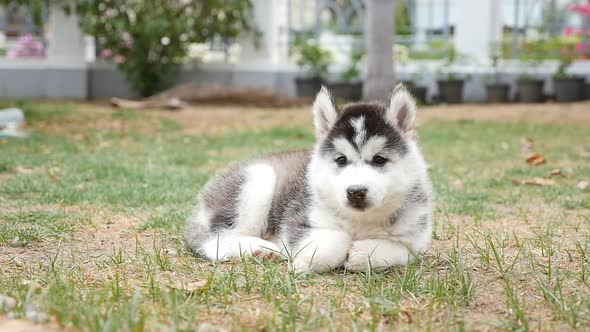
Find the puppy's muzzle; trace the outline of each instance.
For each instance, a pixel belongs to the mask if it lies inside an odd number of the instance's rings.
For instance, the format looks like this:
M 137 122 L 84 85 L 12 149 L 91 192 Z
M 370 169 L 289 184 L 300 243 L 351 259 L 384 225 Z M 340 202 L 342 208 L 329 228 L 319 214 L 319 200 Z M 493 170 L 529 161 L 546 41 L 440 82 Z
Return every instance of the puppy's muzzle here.
M 358 186 L 354 185 L 356 186 L 351 186 L 347 188 L 347 198 L 350 206 L 354 208 L 361 209 L 361 210 L 367 207 L 367 199 L 368 188 L 362 186 Z

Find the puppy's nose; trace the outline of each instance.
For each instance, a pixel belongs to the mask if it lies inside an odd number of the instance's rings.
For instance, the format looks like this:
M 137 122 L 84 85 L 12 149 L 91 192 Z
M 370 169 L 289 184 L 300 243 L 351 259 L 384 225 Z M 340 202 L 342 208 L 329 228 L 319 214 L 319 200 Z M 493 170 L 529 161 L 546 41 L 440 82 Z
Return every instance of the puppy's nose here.
M 366 198 L 368 190 L 366 187 L 362 186 L 358 186 L 354 185 L 356 186 L 351 186 L 347 188 L 347 197 L 349 201 L 356 202 L 363 202 Z

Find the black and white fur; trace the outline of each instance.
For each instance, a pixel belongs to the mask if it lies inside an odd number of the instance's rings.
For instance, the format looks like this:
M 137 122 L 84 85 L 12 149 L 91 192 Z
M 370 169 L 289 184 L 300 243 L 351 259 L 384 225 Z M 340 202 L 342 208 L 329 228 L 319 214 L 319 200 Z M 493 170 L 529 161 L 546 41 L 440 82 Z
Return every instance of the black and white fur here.
M 317 142 L 313 150 L 281 153 L 230 167 L 211 180 L 201 192 L 195 213 L 188 221 L 186 239 L 189 248 L 211 260 L 225 261 L 244 255 L 266 256 L 276 254 L 290 258 L 295 270 L 301 272 L 323 272 L 340 267 L 355 271 L 380 270 L 396 265 L 405 265 L 429 247 L 432 234 L 433 195 L 424 160 L 414 136 L 416 109 L 414 101 L 401 85 L 394 90 L 389 105 L 374 103 L 349 104 L 340 109 L 336 107 L 328 91 L 324 87 L 318 94 L 313 105 Z

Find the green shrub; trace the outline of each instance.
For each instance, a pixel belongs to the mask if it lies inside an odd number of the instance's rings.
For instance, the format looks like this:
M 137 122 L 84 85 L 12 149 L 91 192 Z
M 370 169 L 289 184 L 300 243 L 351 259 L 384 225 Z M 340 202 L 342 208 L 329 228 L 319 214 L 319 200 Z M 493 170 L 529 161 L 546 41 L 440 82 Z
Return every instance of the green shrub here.
M 346 81 L 352 81 L 358 79 L 360 75 L 359 65 L 365 55 L 364 49 L 358 48 L 353 48 L 350 55 L 350 63 L 346 70 L 342 73 L 341 78 Z
M 112 54 L 107 54 L 125 74 L 135 89 L 144 96 L 153 94 L 163 87 L 165 80 L 186 58 L 190 44 L 206 42 L 218 38 L 225 40 L 232 40 L 244 32 L 254 29 L 250 21 L 252 6 L 251 0 L 195 0 L 191 1 L 151 0 L 136 1 L 120 0 L 103 1 L 97 0 L 77 0 L 74 9 L 81 18 L 81 24 L 85 32 L 96 37 L 99 46 L 105 50 L 110 50 Z
M 297 37 L 292 47 L 292 52 L 300 69 L 312 77 L 324 76 L 328 71 L 329 64 L 332 59 L 332 54 L 328 51 L 323 49 L 317 42 L 317 41 L 311 38 Z
M 95 37 L 99 48 L 103 50 L 102 55 L 117 64 L 119 69 L 124 73 L 135 90 L 144 96 L 150 95 L 163 88 L 166 79 L 186 58 L 190 44 L 207 42 L 217 39 L 225 41 L 231 41 L 246 32 L 255 30 L 251 22 L 252 6 L 251 0 L 81 0 L 74 1 L 61 0 L 15 0 L 19 4 L 28 7 L 35 25 L 41 25 L 43 7 L 45 3 L 62 6 L 67 13 L 76 13 L 80 18 L 80 24 L 84 32 Z M 14 0 L 0 0 L 0 4 L 14 3 Z

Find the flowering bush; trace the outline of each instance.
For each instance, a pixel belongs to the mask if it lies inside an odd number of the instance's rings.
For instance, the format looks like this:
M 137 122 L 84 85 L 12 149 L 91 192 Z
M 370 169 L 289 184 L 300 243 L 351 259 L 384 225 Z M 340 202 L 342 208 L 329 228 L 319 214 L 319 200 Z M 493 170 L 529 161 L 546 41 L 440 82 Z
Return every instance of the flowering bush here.
M 581 59 L 586 59 L 588 55 L 588 45 L 583 43 L 583 38 L 580 38 L 585 34 L 590 35 L 589 31 L 584 31 L 586 30 L 570 27 L 566 27 L 564 30 L 564 39 L 562 43 L 559 47 L 560 59 L 560 63 L 557 71 L 555 75 L 557 77 L 563 77 L 567 76 L 566 70 L 576 58 Z M 574 13 L 578 13 L 584 16 L 590 16 L 590 3 L 586 4 L 574 4 L 569 7 L 569 10 Z
M 590 3 L 585 4 L 574 4 L 570 6 L 570 12 L 578 13 L 584 16 L 584 20 L 588 20 L 590 15 Z M 588 44 L 584 44 L 581 39 L 575 44 L 574 49 L 581 59 L 587 59 L 588 55 L 590 51 Z M 570 35 L 574 35 L 581 36 L 585 34 L 588 37 L 590 37 L 590 31 L 581 29 L 576 29 L 570 28 L 565 31 L 566 36 Z
M 150 95 L 162 88 L 166 79 L 186 58 L 191 44 L 208 42 L 215 38 L 230 42 L 244 32 L 255 30 L 251 23 L 252 0 L 75 0 L 0 0 L 2 5 L 15 4 L 27 6 L 36 25 L 41 26 L 45 5 L 59 5 L 68 13 L 76 13 L 80 19 L 80 25 L 86 33 L 95 37 L 102 57 L 114 62 L 124 72 L 134 88 L 142 95 Z
M 572 4 L 569 9 L 571 10 L 569 11 L 581 13 L 583 15 L 590 15 L 590 3 L 586 4 Z
M 94 0 L 78 0 L 73 7 L 67 9 L 76 11 L 81 19 L 81 25 L 85 32 L 94 36 L 101 51 L 101 57 L 115 63 L 126 75 L 135 89 L 142 95 L 150 95 L 162 88 L 170 74 L 187 58 L 191 44 L 207 42 L 215 38 L 226 40 L 234 39 L 244 32 L 253 30 L 250 20 L 252 5 L 250 0 L 145 0 L 141 1 L 115 0 L 108 1 Z
M 45 49 L 43 44 L 41 41 L 37 40 L 30 34 L 26 34 L 20 37 L 15 47 L 11 49 L 7 52 L 7 57 L 12 59 L 19 58 L 40 58 L 45 56 L 44 48 Z

